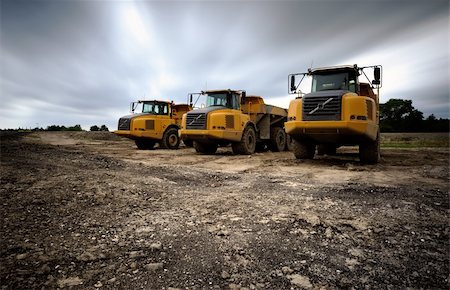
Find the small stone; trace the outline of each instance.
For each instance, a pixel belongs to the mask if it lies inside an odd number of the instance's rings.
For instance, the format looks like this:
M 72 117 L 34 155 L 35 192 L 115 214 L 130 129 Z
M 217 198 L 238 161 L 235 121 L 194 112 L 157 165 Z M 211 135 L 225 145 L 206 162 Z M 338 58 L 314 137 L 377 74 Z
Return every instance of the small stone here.
M 222 271 L 221 276 L 223 279 L 228 279 L 230 276 L 228 272 L 224 271 Z
M 160 242 L 154 242 L 156 243 L 152 243 L 150 246 L 150 249 L 153 251 L 158 251 L 162 250 L 162 243 Z
M 22 260 L 26 258 L 27 258 L 28 254 L 26 253 L 22 253 L 24 254 L 18 254 L 16 257 L 17 260 Z
M 296 274 L 292 274 L 294 275 L 288 275 L 287 278 L 289 278 L 291 280 L 291 284 L 298 286 L 305 289 L 311 289 L 312 287 L 312 285 L 308 277 L 302 275 Z
M 383 228 L 379 227 L 374 229 L 373 228 L 373 232 L 377 234 L 382 232 L 383 230 Z
M 108 280 L 107 281 L 108 284 L 112 284 L 116 282 L 117 278 L 116 280 L 116 277 L 114 277 Z
M 325 236 L 328 238 L 332 238 L 332 232 L 331 228 L 328 227 L 325 231 Z
M 226 230 L 220 230 L 217 234 L 217 236 L 228 236 L 229 234 L 230 233 Z
M 44 264 L 40 269 L 39 272 L 43 274 L 47 274 L 47 273 L 51 272 L 51 269 L 48 264 Z
M 163 268 L 163 263 L 151 263 L 146 265 L 145 264 L 144 268 L 149 271 L 156 271 Z
M 98 281 L 94 286 L 94 287 L 99 288 L 103 286 L 104 285 L 100 282 L 102 281 Z
M 136 269 L 137 267 L 137 263 L 136 262 L 132 262 L 130 265 L 131 270 L 132 269 Z
M 46 256 L 48 255 L 40 254 L 42 255 L 39 255 L 37 259 L 42 262 L 45 262 L 43 263 L 50 261 L 50 257 Z
M 290 274 L 294 272 L 290 267 L 286 266 L 282 267 L 281 271 L 282 271 L 284 275 L 286 275 Z
M 77 256 L 77 260 L 86 262 L 91 261 L 97 260 L 96 259 L 96 257 L 91 253 L 87 251 L 81 254 L 82 255 Z
M 351 270 L 353 270 L 355 266 L 360 264 L 357 259 L 351 258 L 346 258 L 345 262 L 347 267 Z
M 71 286 L 75 286 L 83 284 L 83 280 L 78 277 L 68 277 L 70 278 L 62 279 L 58 280 L 57 283 L 59 288 L 69 287 Z
M 129 257 L 133 259 L 143 257 L 144 255 L 142 251 L 132 251 L 129 253 Z

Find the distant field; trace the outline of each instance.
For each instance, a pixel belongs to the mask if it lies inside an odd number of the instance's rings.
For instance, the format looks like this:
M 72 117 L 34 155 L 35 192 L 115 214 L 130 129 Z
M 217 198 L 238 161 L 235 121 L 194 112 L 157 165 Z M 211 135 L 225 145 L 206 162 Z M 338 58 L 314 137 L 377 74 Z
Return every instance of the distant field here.
M 434 147 L 449 147 L 449 133 L 445 132 L 440 133 L 381 133 L 381 146 L 384 147 L 399 148 Z

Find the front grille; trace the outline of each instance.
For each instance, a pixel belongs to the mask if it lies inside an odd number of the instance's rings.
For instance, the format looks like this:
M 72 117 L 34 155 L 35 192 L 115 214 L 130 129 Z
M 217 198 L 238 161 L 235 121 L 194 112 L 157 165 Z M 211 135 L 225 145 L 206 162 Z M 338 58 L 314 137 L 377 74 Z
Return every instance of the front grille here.
M 232 115 L 225 115 L 225 127 L 228 129 L 234 129 L 234 116 Z
M 303 120 L 319 121 L 322 120 L 341 120 L 341 96 L 327 96 L 318 95 L 314 96 L 303 96 Z
M 206 114 L 204 113 L 187 113 L 186 118 L 186 129 L 206 129 Z
M 131 118 L 120 118 L 118 124 L 118 130 L 130 130 L 130 122 Z

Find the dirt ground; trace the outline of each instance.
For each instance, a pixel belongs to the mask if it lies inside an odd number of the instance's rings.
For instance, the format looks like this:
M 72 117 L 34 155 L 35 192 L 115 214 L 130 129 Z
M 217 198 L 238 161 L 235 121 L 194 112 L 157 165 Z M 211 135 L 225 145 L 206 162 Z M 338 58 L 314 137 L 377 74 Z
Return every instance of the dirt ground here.
M 194 149 L 139 151 L 132 142 L 104 132 L 41 132 L 28 134 L 3 134 L 1 140 L 1 196 L 0 281 L 1 289 L 47 288 L 162 289 L 353 289 L 449 288 L 449 148 L 383 148 L 381 164 L 375 165 L 360 165 L 354 148 L 340 148 L 336 157 L 326 156 L 307 161 L 296 160 L 291 152 L 273 153 L 269 151 L 248 156 L 233 156 L 230 148 L 220 148 L 216 155 L 197 155 Z

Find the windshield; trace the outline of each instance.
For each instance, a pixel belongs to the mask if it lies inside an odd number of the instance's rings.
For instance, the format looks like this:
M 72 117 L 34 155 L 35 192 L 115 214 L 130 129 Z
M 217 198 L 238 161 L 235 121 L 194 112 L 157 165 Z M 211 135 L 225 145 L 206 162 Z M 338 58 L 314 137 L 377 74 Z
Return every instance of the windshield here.
M 223 106 L 229 108 L 235 109 L 239 109 L 239 104 L 237 95 L 233 93 L 208 93 L 206 99 L 206 107 L 217 106 Z
M 312 75 L 312 92 L 324 91 L 329 90 L 347 90 L 352 92 L 356 92 L 356 76 L 347 72 L 341 72 L 343 73 L 322 74 Z
M 158 115 L 168 115 L 168 105 L 167 103 L 157 102 L 146 102 L 144 103 L 143 104 L 142 113 L 148 113 Z

